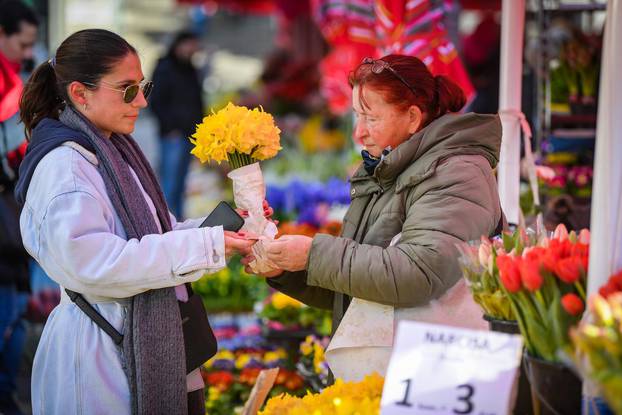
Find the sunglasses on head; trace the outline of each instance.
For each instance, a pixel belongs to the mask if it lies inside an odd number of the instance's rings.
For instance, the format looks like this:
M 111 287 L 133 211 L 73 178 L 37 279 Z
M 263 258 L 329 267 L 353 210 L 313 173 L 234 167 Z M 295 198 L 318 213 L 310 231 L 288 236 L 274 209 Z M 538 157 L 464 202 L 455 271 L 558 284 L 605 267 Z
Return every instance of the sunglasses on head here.
M 102 87 L 112 90 L 123 92 L 123 101 L 126 103 L 131 103 L 137 96 L 139 91 L 142 90 L 143 95 L 146 100 L 152 91 L 153 87 L 153 82 L 151 81 L 144 80 L 137 84 L 129 85 L 123 89 L 114 87 L 115 86 L 104 81 L 100 81 Z M 83 82 L 83 84 L 96 87 L 98 85 L 91 83 Z
M 380 74 L 386 69 L 388 70 L 399 80 L 414 93 L 416 93 L 413 87 L 394 69 L 393 69 L 389 63 L 381 59 L 374 59 L 370 57 L 363 58 L 362 64 L 371 64 L 371 72 L 375 74 Z

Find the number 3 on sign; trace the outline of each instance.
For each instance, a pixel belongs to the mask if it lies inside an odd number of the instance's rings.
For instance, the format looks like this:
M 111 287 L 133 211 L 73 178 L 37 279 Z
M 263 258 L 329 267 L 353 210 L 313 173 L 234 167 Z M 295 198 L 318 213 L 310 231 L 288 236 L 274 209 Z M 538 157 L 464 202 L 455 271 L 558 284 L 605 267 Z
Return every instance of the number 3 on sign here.
M 522 349 L 521 337 L 506 334 L 455 328 L 430 324 L 404 321 L 399 324 L 393 352 L 386 376 L 381 405 L 381 414 L 386 415 L 455 415 L 503 415 L 511 412 L 513 405 L 511 398 Z
M 466 393 L 462 396 L 458 396 L 457 400 L 465 405 L 461 409 L 453 408 L 453 414 L 472 414 L 474 407 L 473 403 L 471 399 L 475 393 L 475 386 L 468 384 L 457 385 L 457 389 L 463 389 Z M 402 400 L 395 403 L 397 405 L 401 406 L 412 407 L 413 403 L 409 401 L 410 390 L 411 388 L 412 379 L 407 379 L 402 382 L 406 384 L 404 395 Z
M 462 384 L 456 388 L 465 390 L 465 395 L 458 397 L 458 401 L 462 402 L 465 406 L 464 409 L 459 410 L 454 408 L 453 411 L 456 414 L 470 414 L 473 412 L 474 406 L 471 399 L 475 393 L 475 386 L 468 384 Z

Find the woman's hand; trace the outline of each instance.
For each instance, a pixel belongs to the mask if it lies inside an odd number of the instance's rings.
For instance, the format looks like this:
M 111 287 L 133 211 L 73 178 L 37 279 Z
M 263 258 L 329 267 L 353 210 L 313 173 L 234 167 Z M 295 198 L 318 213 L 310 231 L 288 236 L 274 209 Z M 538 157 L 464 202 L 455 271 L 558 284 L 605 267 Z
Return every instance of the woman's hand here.
M 255 259 L 254 255 L 250 254 L 241 259 L 241 264 L 245 266 L 245 272 L 249 274 L 253 274 L 265 278 L 271 278 L 280 276 L 285 270 L 280 269 L 276 269 L 266 273 L 257 273 L 253 271 L 249 265 Z
M 265 198 L 263 202 L 264 216 L 265 218 L 270 219 L 274 213 L 274 211 L 272 207 L 271 207 L 266 199 Z M 275 222 L 276 224 L 276 221 L 272 221 Z
M 306 267 L 313 239 L 309 237 L 300 235 L 285 235 L 277 239 L 268 243 L 266 247 L 267 259 L 272 262 L 280 269 L 293 272 L 306 269 Z
M 270 220 L 273 222 L 278 225 L 278 221 L 270 219 L 274 213 L 274 212 L 273 208 L 269 206 L 268 201 L 264 199 L 263 203 L 264 215 L 265 218 Z M 241 217 L 246 218 L 249 216 L 248 211 L 237 208 L 236 207 L 236 211 Z
M 254 244 L 257 241 L 253 239 L 248 239 L 244 233 L 239 233 L 228 231 L 224 231 L 225 247 L 225 255 L 227 259 L 236 254 L 239 254 L 243 256 L 247 256 L 251 253 L 251 249 Z

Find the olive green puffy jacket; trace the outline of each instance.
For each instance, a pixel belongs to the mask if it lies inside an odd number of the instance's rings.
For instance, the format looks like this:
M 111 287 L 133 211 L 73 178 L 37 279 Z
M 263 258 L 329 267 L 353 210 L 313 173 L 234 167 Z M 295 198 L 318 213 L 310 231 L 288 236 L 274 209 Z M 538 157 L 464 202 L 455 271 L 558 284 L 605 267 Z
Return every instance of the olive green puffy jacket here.
M 393 150 L 380 162 L 371 177 L 361 165 L 351 180 L 351 204 L 345 216 L 341 237 L 319 234 L 314 237 L 308 260 L 306 271 L 283 274 L 268 281 L 271 286 L 311 306 L 333 309 L 333 331 L 337 327 L 349 303 L 350 296 L 398 307 L 417 307 L 439 297 L 455 284 L 461 276 L 455 244 L 493 234 L 503 219 L 493 169 L 498 162 L 501 139 L 501 124 L 498 115 L 463 114 L 447 114 L 434 121 Z M 392 238 L 401 232 L 398 243 L 389 247 Z

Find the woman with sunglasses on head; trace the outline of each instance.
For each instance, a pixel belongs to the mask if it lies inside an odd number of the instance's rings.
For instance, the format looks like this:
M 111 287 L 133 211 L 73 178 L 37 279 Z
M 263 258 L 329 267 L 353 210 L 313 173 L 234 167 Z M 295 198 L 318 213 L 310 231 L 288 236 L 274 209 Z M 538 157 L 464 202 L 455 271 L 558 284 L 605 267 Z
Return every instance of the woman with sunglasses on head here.
M 318 234 L 313 238 L 287 234 L 267 246 L 268 257 L 279 269 L 265 276 L 269 285 L 310 305 L 333 310 L 333 343 L 355 345 L 374 347 L 375 358 L 371 359 L 348 346 L 329 363 L 336 376 L 358 378 L 375 370 L 383 372 L 389 359 L 392 336 L 382 340 L 381 329 L 393 330 L 393 319 L 384 327 L 371 327 L 371 319 L 365 318 L 366 311 L 351 316 L 353 325 L 338 327 L 347 311 L 352 297 L 374 303 L 380 315 L 387 310 L 393 316 L 393 309 L 379 306 L 387 305 L 395 308 L 395 317 L 473 327 L 485 327 L 481 313 L 463 284 L 457 258 L 456 243 L 499 233 L 504 224 L 493 170 L 498 162 L 501 138 L 501 124 L 498 115 L 456 114 L 465 104 L 465 96 L 459 87 L 445 76 L 433 76 L 420 60 L 411 56 L 389 55 L 377 60 L 367 58 L 351 73 L 349 79 L 353 90 L 354 138 L 363 144 L 363 162 L 351 179 L 351 204 L 345 216 L 341 237 Z M 370 305 L 361 303 L 361 311 Z M 253 257 L 242 260 L 247 264 Z M 340 359 L 351 363 L 342 365 Z
M 24 246 L 48 274 L 63 288 L 61 302 L 50 315 L 39 343 L 32 374 L 32 405 L 34 413 L 59 414 L 106 413 L 115 414 L 204 413 L 203 382 L 198 369 L 202 361 L 190 367 L 191 356 L 207 360 L 215 351 L 215 340 L 208 336 L 201 345 L 184 342 L 189 324 L 202 323 L 211 334 L 203 309 L 198 310 L 189 284 L 208 272 L 218 271 L 225 266 L 225 258 L 236 253 L 248 254 L 252 243 L 239 234 L 223 231 L 222 227 L 200 228 L 201 218 L 178 223 L 169 211 L 153 172 L 130 134 L 152 88 L 151 82 L 145 81 L 136 50 L 121 37 L 109 31 L 94 29 L 74 33 L 61 44 L 54 58 L 38 67 L 29 79 L 20 102 L 21 117 L 30 143 L 20 173 L 15 197 L 24 205 L 20 221 Z

